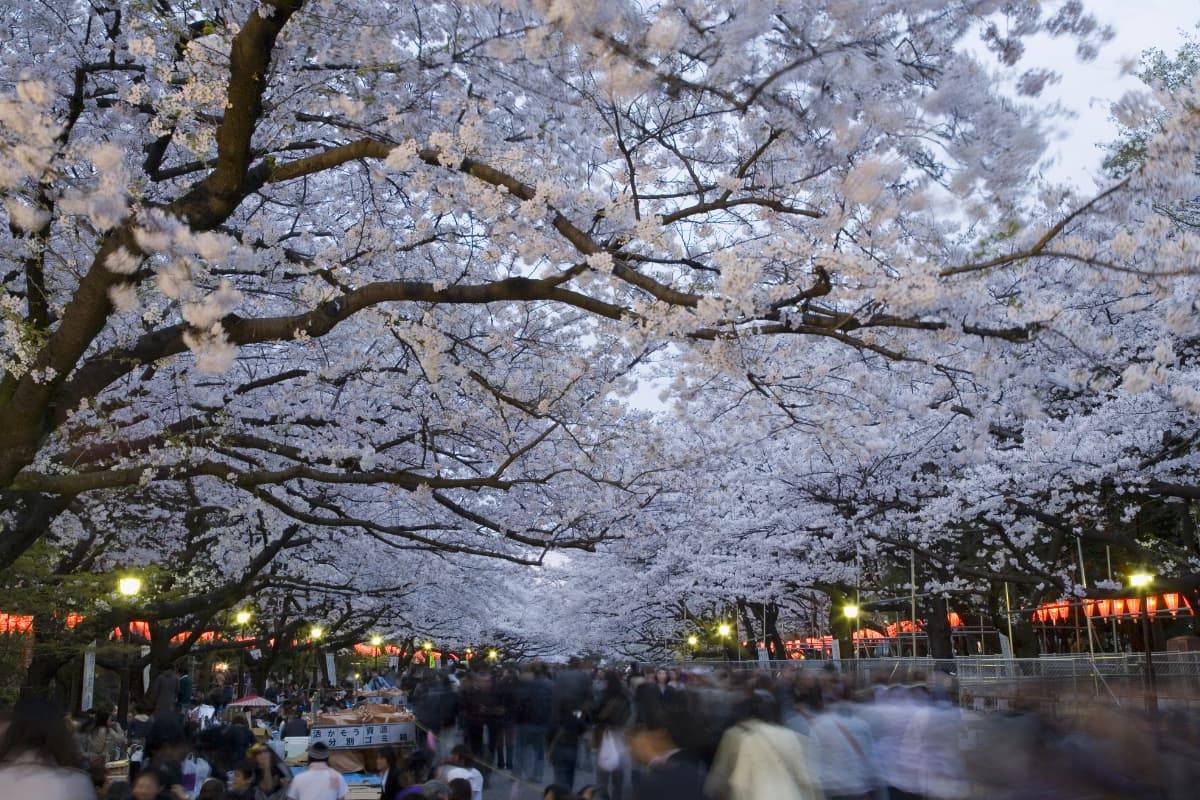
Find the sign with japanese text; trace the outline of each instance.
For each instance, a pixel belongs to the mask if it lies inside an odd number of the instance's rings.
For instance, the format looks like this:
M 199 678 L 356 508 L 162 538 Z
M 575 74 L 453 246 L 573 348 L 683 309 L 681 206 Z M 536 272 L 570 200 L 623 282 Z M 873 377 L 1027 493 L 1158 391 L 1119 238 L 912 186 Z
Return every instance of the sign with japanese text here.
M 330 727 L 316 727 L 312 729 L 309 740 L 313 743 L 322 741 L 331 749 L 344 749 L 410 745 L 415 742 L 415 727 L 412 722 L 387 724 L 379 723 L 365 723 L 357 725 Z

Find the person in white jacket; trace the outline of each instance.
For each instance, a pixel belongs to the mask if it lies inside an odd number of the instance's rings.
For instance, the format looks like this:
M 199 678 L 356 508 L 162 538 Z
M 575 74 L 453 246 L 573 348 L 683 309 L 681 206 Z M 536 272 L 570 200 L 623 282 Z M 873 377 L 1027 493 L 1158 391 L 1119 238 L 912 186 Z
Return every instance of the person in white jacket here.
M 722 736 L 705 789 L 708 796 L 722 800 L 820 800 L 824 797 L 810 771 L 808 755 L 800 736 L 778 723 L 778 708 L 769 692 L 759 690 L 750 698 L 747 717 L 730 728 Z

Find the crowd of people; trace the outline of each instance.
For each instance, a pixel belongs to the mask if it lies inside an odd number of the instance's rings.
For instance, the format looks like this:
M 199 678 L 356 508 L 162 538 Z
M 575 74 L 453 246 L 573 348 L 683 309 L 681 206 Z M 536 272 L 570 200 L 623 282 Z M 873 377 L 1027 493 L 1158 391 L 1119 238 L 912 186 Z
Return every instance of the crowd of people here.
M 960 709 L 952 678 L 940 674 L 904 676 L 861 686 L 836 669 L 773 672 L 621 668 L 600 669 L 574 660 L 555 669 L 542 663 L 453 670 L 414 668 L 401 675 L 375 676 L 376 688 L 396 683 L 406 694 L 420 732 L 413 748 L 373 750 L 367 768 L 377 773 L 382 800 L 481 800 L 490 785 L 535 787 L 542 800 L 881 800 L 988 798 L 1140 798 L 1162 800 L 1192 797 L 1200 778 L 1200 718 L 1181 707 L 1151 715 L 1107 705 L 1080 704 L 1053 716 L 1031 708 L 983 713 Z M 230 722 L 199 727 L 181 703 L 168 703 L 124 727 L 104 711 L 74 722 L 41 700 L 22 701 L 0 723 L 0 795 L 6 798 L 140 800 L 344 800 L 346 780 L 328 765 L 330 749 L 320 740 L 308 746 L 308 767 L 293 776 L 278 745 L 284 737 L 308 735 L 305 711 L 352 704 L 352 694 L 315 696 L 296 689 L 276 691 L 281 703 L 262 721 L 269 728 L 256 738 L 246 717 L 236 714 Z M 128 780 L 108 781 L 100 765 L 131 743 L 142 750 Z

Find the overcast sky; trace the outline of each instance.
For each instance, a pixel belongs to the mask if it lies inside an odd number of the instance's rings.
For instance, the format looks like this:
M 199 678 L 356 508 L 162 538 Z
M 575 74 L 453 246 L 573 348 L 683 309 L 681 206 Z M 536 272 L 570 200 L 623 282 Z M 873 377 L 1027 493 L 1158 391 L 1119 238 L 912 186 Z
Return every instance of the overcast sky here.
M 1200 3 L 1195 0 L 1085 0 L 1085 4 L 1105 22 L 1116 29 L 1116 37 L 1103 48 L 1095 61 L 1083 63 L 1076 59 L 1073 46 L 1068 41 L 1040 38 L 1027 51 L 1027 65 L 1047 66 L 1059 72 L 1063 80 L 1042 93 L 1045 99 L 1058 102 L 1077 114 L 1077 118 L 1061 121 L 1065 137 L 1053 145 L 1057 161 L 1049 171 L 1050 177 L 1074 182 L 1082 188 L 1090 188 L 1103 154 L 1095 145 L 1112 140 L 1117 128 L 1108 120 L 1108 106 L 1125 92 L 1140 85 L 1135 76 L 1121 76 L 1121 61 L 1154 46 L 1172 53 L 1182 42 L 1184 29 L 1193 31 L 1200 20 Z

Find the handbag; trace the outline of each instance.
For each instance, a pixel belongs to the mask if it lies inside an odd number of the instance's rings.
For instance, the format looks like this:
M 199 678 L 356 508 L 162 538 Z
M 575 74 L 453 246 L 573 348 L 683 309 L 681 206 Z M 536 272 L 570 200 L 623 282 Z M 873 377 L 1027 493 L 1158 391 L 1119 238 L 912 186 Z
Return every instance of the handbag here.
M 620 768 L 621 754 L 616 737 L 610 729 L 606 729 L 603 734 L 600 747 L 597 756 L 596 764 L 598 769 L 607 772 L 613 772 Z

